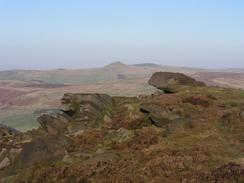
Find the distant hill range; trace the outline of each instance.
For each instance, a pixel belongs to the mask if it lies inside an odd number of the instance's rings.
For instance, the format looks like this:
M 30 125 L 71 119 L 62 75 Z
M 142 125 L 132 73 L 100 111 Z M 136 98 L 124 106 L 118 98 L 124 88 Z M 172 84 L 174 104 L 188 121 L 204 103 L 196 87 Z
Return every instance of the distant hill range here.
M 162 67 L 160 65 L 152 63 L 143 63 L 139 64 L 134 64 L 131 66 L 135 66 L 146 67 Z
M 125 79 L 129 80 L 131 79 L 148 78 L 155 72 L 159 71 L 178 72 L 186 74 L 191 76 L 210 85 L 214 85 L 231 87 L 235 87 L 244 88 L 244 69 L 218 69 L 220 70 L 185 67 L 181 67 L 161 65 L 156 64 L 152 63 L 143 63 L 131 65 L 127 65 L 121 62 L 114 62 L 101 68 L 87 69 L 66 69 L 44 70 L 16 70 L 0 71 L 0 80 L 9 80 L 29 82 L 33 83 L 56 84 L 76 85 L 83 84 L 94 84 L 104 82 L 116 81 L 118 80 Z

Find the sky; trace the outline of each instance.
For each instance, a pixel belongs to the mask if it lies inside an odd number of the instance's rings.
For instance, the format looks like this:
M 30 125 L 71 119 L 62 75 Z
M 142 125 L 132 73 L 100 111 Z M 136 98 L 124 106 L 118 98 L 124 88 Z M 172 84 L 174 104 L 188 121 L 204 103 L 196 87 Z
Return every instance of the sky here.
M 244 0 L 116 0 L 18 0 L 0 0 L 0 70 L 15 69 L 42 69 L 65 68 L 85 68 L 100 67 L 114 61 L 120 61 L 127 64 L 144 63 L 154 63 L 164 65 L 212 68 L 244 68 Z

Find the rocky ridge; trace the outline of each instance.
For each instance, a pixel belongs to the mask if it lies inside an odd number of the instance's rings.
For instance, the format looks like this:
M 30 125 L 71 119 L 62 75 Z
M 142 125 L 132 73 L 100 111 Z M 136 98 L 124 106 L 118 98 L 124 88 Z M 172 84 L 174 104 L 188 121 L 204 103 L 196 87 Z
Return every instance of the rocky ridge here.
M 63 108 L 43 113 L 38 119 L 41 128 L 24 133 L 5 133 L 0 138 L 0 182 L 31 182 L 35 183 L 46 182 L 148 182 L 244 182 L 244 137 L 243 133 L 244 127 L 244 96 L 242 90 L 225 89 L 216 87 L 205 87 L 205 85 L 183 75 L 172 73 L 159 73 L 160 77 L 155 80 L 160 83 L 156 87 L 163 91 L 150 95 L 144 95 L 136 97 L 112 97 L 105 94 L 65 94 L 62 100 Z M 154 74 L 148 83 L 152 84 L 155 79 Z M 171 86 L 174 92 L 166 92 L 171 90 Z M 8 128 L 4 127 L 4 131 Z

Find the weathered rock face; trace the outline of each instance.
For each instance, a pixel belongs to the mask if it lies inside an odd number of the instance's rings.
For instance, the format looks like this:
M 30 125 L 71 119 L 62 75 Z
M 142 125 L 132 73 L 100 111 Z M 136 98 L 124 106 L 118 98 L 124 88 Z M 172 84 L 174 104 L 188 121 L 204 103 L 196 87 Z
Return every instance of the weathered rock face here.
M 149 81 L 149 85 L 151 85 L 157 88 L 162 90 L 166 93 L 173 93 L 177 92 L 177 86 L 181 85 L 196 86 L 205 86 L 205 84 L 194 79 L 190 77 L 180 73 L 164 72 L 157 72 L 153 74 Z
M 65 94 L 63 98 L 62 99 L 63 104 L 65 105 L 65 109 L 64 110 L 67 115 L 69 115 L 73 122 L 69 124 L 69 130 L 70 132 L 74 132 L 84 128 L 98 126 L 96 125 L 100 125 L 97 123 L 98 119 L 103 119 L 104 115 L 110 113 L 113 107 L 113 99 L 109 95 L 103 94 Z
M 180 118 L 181 116 L 175 112 L 167 110 L 167 109 L 161 107 L 161 106 L 153 104 L 143 103 L 142 105 L 141 103 L 140 109 L 142 112 L 148 114 L 148 117 L 149 119 L 152 123 L 153 124 L 158 127 L 164 127 L 170 123 L 171 122 L 175 120 Z
M 19 132 L 13 128 L 7 126 L 2 124 L 0 124 L 0 137 L 7 136 L 15 135 L 16 134 L 21 133 Z
M 47 111 L 41 115 L 38 119 L 38 121 L 43 129 L 50 135 L 54 135 L 70 133 L 74 133 L 82 129 L 90 127 L 94 127 L 98 125 L 97 121 L 104 118 L 104 115 L 106 115 L 110 112 L 113 107 L 113 100 L 110 96 L 103 94 L 65 94 L 62 100 L 64 106 L 64 110 L 57 110 Z M 100 120 L 99 124 L 102 121 Z
M 1 171 L 3 171 L 13 164 L 11 163 L 14 162 L 21 152 L 22 150 L 22 144 L 25 142 L 23 142 L 25 139 L 24 134 L 10 127 L 9 127 L 2 125 L 1 124 L 1 128 L 0 143 L 0 179 L 1 177 Z M 1 183 L 1 178 L 0 181 Z
M 56 111 L 51 111 L 43 114 L 37 119 L 41 126 L 48 134 L 52 135 L 63 134 L 67 133 L 68 129 L 68 124 L 70 120 L 70 117 L 62 111 L 58 110 L 54 110 Z
M 66 93 L 62 99 L 63 104 L 67 106 L 68 112 L 79 112 L 84 113 L 82 112 L 89 113 L 93 113 L 97 112 L 98 113 L 108 107 L 112 107 L 113 105 L 113 100 L 109 95 L 103 94 L 98 94 L 86 93 L 76 94 Z

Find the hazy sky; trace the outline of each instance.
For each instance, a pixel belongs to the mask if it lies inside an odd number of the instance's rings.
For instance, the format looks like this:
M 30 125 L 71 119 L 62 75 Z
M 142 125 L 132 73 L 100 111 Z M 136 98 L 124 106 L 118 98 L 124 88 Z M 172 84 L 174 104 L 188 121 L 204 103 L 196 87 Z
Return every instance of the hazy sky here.
M 69 68 L 98 67 L 114 61 L 121 61 L 129 64 L 147 62 L 169 65 L 216 68 L 233 67 L 244 67 L 244 0 L 239 0 L 0 0 L 0 69 L 24 69 Z

